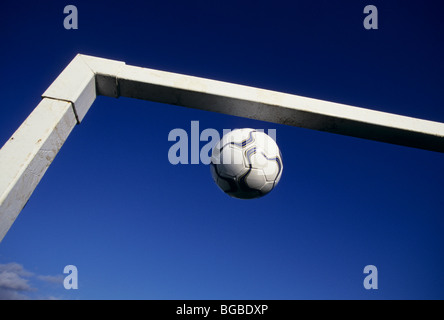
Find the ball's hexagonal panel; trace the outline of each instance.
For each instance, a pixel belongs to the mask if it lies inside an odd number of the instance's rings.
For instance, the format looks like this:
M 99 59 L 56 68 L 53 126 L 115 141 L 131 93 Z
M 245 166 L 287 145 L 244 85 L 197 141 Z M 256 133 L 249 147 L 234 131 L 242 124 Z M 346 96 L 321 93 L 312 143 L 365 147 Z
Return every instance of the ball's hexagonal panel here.
M 226 144 L 235 145 L 241 148 L 244 148 L 254 143 L 255 139 L 253 135 L 255 131 L 254 129 L 245 128 L 243 129 L 237 129 L 229 132 L 223 136 L 220 142 L 220 147 L 228 145 Z
M 262 169 L 266 177 L 266 180 L 274 182 L 280 172 L 280 167 L 277 162 L 276 160 L 267 160 L 267 163 Z
M 216 168 L 216 165 L 212 163 L 210 163 L 210 169 L 213 180 L 217 183 L 218 176 Z
M 280 175 L 275 179 L 274 184 L 277 185 L 278 184 L 281 178 L 281 175 Z
M 251 189 L 247 190 L 244 190 L 240 188 L 235 192 L 228 192 L 227 195 L 228 193 L 231 197 L 241 199 L 251 199 L 258 198 L 264 195 L 265 194 L 262 194 L 260 190 Z
M 214 164 L 219 164 L 220 162 L 220 149 L 218 147 L 214 147 L 212 150 L 211 156 L 210 158 L 210 162 Z
M 256 147 L 252 147 L 244 152 L 245 160 L 246 158 L 246 163 L 247 165 L 251 165 L 251 167 L 257 169 L 261 169 L 266 166 L 268 161 L 262 149 Z
M 255 142 L 255 146 L 260 149 L 264 152 L 266 156 L 271 157 L 275 157 L 280 154 L 279 153 L 279 149 L 275 141 L 268 135 L 263 132 L 256 131 L 254 134 Z
M 245 179 L 247 186 L 253 189 L 260 190 L 265 184 L 267 182 L 264 173 L 261 169 L 251 169 Z
M 268 181 L 270 182 L 266 182 L 266 183 L 260 190 L 262 193 L 264 195 L 270 192 L 274 187 L 274 182 L 272 181 Z
M 217 165 L 218 171 L 220 175 L 230 177 L 236 177 L 240 175 L 245 172 L 246 167 L 244 163 L 243 152 L 238 148 L 234 147 L 230 145 L 226 145 L 220 153 L 220 164 Z
M 220 177 L 219 177 L 217 181 L 218 186 L 225 192 L 233 192 L 237 190 L 237 188 L 234 188 L 233 185 L 235 183 L 233 179 L 232 179 L 230 184 L 229 179 L 231 178 L 224 179 L 226 178 Z

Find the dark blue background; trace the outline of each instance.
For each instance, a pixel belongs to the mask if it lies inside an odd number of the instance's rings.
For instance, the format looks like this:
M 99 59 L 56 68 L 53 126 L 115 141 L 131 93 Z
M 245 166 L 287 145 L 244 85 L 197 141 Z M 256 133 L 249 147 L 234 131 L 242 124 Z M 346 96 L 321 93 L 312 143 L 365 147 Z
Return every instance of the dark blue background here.
M 99 97 L 80 126 L 76 127 L 0 247 L 0 263 L 15 261 L 36 273 L 60 274 L 66 264 L 76 265 L 79 271 L 79 290 L 59 293 L 62 298 L 111 299 L 444 299 L 444 243 L 443 154 L 172 106 L 128 99 Z M 77 53 L 124 61 L 128 64 L 231 82 L 437 121 L 444 122 L 443 5 L 436 1 L 314 1 L 79 1 L 3 2 L 0 21 L 2 48 L 0 52 L 0 144 L 5 143 L 38 103 L 43 92 Z M 199 120 L 201 130 L 212 127 L 218 130 L 245 127 L 277 129 L 277 141 L 284 158 L 284 175 L 276 189 L 261 200 L 243 201 L 230 198 L 218 190 L 206 165 L 171 165 L 168 161 L 168 132 L 177 127 L 189 132 L 192 120 Z M 379 270 L 379 290 L 365 291 L 363 268 L 372 263 Z M 65 30 L 63 8 L 70 3 L 77 6 L 79 13 L 79 30 Z M 363 8 L 370 3 L 379 9 L 379 30 L 365 30 Z

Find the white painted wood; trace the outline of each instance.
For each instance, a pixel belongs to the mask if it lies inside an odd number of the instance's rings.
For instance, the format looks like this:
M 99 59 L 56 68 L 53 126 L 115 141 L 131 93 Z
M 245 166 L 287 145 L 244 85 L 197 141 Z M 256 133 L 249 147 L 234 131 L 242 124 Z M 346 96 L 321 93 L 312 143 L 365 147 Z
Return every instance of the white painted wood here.
M 0 241 L 1 241 L 30 197 L 34 190 L 77 122 L 71 103 L 44 98 L 20 127 L 0 150 Z
M 205 110 L 270 122 L 312 129 L 373 140 L 440 152 L 444 152 L 444 124 L 436 122 L 393 114 L 295 95 L 218 81 L 149 69 L 131 66 L 124 66 L 117 76 L 120 95 L 127 97 L 153 101 Z
M 41 97 L 45 97 L 60 100 L 68 101 L 72 103 L 79 123 L 81 122 L 94 101 L 96 97 L 95 78 L 95 74 L 91 68 L 84 61 L 80 55 L 77 55 L 68 65 L 44 93 Z
M 79 55 L 80 58 L 87 64 L 90 69 L 94 72 L 96 80 L 96 89 L 97 95 L 103 95 L 117 98 L 120 96 L 119 91 L 118 85 L 117 76 L 122 69 L 126 64 L 123 62 L 84 55 Z

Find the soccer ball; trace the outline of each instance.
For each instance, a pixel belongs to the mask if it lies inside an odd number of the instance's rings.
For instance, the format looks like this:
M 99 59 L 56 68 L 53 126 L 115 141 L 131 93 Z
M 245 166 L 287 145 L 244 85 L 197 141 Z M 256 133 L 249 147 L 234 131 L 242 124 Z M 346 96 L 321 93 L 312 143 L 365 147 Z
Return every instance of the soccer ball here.
M 250 199 L 262 197 L 270 192 L 277 184 L 281 177 L 283 169 L 282 157 L 279 149 L 276 143 L 271 137 L 264 133 L 253 129 L 236 129 L 224 135 L 212 150 L 212 153 L 210 166 L 212 177 L 221 190 L 233 197 L 243 199 Z

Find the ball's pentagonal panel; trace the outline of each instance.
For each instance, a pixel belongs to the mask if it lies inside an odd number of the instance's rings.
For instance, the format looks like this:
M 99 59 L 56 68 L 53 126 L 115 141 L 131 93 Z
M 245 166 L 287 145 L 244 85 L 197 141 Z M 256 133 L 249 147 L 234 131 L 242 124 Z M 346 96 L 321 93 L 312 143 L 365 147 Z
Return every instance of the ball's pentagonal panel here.
M 277 145 L 273 139 L 266 134 L 252 129 L 238 129 L 225 134 L 221 140 L 216 144 L 212 151 L 210 168 L 214 180 L 221 190 L 225 192 L 229 195 L 236 198 L 247 199 L 258 198 L 268 193 L 275 187 L 281 176 L 283 167 L 281 154 Z

